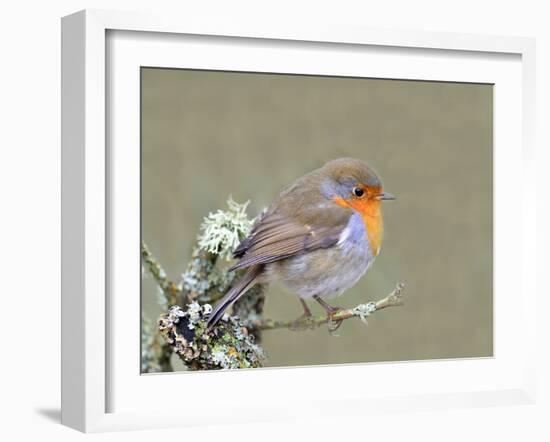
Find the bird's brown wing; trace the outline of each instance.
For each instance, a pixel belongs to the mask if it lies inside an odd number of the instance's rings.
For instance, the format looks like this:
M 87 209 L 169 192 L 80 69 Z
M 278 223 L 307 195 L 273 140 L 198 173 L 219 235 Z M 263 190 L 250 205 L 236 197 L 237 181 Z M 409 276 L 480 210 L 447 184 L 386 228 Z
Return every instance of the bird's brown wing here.
M 309 210 L 305 217 L 302 212 L 295 216 L 276 211 L 266 213 L 253 228 L 249 236 L 245 238 L 233 254 L 239 260 L 230 270 L 245 268 L 253 265 L 270 263 L 306 252 L 321 248 L 329 248 L 338 242 L 341 233 L 346 226 L 350 216 L 350 211 L 338 207 L 330 209 Z

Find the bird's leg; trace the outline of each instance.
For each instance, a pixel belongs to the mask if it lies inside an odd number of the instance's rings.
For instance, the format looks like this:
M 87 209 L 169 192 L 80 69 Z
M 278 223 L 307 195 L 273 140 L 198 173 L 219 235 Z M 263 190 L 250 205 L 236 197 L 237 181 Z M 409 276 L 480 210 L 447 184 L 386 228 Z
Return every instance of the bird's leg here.
M 301 298 L 299 298 L 300 301 L 302 305 L 304 312 L 300 317 L 296 319 L 290 327 L 291 330 L 298 330 L 303 329 L 308 327 L 308 323 L 311 318 L 312 318 L 312 314 L 308 306 L 305 301 Z
M 328 328 L 331 333 L 337 330 L 342 324 L 343 320 L 341 320 L 334 322 L 333 317 L 336 313 L 342 310 L 342 308 L 332 306 L 323 300 L 323 299 L 316 295 L 312 296 L 323 308 L 327 313 L 329 319 L 328 324 Z
M 308 306 L 305 301 L 301 298 L 299 298 L 301 303 L 304 310 L 303 317 L 311 317 L 312 315 L 312 314 Z

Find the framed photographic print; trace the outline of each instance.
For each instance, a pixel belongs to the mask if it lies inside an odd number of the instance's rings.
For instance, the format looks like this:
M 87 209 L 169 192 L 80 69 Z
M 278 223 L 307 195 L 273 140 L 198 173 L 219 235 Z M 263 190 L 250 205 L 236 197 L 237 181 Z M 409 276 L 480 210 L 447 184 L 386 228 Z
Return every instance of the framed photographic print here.
M 534 179 L 531 169 L 533 147 L 534 45 L 531 39 L 416 32 L 395 32 L 334 26 L 274 27 L 259 23 L 225 23 L 102 11 L 85 11 L 63 18 L 63 329 L 62 422 L 85 432 L 250 421 L 368 412 L 531 402 L 534 394 L 533 353 L 534 315 Z M 246 391 L 261 392 L 251 408 Z M 194 406 L 180 408 L 182 391 Z M 511 202 L 522 209 L 509 216 Z

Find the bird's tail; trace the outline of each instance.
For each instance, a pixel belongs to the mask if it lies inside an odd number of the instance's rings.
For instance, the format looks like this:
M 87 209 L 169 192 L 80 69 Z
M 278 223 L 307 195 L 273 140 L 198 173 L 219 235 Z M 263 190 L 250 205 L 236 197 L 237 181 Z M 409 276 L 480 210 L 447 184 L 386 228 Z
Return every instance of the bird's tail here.
M 249 268 L 243 276 L 233 286 L 216 305 L 212 311 L 207 322 L 207 328 L 212 329 L 219 321 L 227 308 L 228 308 L 243 295 L 249 289 L 256 283 L 255 279 L 261 272 L 261 266 L 256 265 Z

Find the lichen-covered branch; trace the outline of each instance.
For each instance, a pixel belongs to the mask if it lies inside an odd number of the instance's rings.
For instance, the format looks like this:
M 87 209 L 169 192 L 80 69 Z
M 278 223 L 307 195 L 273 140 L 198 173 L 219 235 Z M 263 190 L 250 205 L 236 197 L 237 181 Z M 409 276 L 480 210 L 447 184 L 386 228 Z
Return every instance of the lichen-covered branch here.
M 248 333 L 248 329 L 241 323 L 237 317 L 225 315 L 213 330 L 208 330 L 206 322 L 212 307 L 208 304 L 201 305 L 193 301 L 185 310 L 178 306 L 174 306 L 159 319 L 159 330 L 166 341 L 189 369 L 194 370 L 217 369 L 232 369 L 261 367 L 265 356 L 262 348 L 254 342 L 254 336 Z
M 165 360 L 173 352 L 178 354 L 187 367 L 193 370 L 211 368 L 236 368 L 260 366 L 264 351 L 253 341 L 259 342 L 260 330 L 254 330 L 248 337 L 248 329 L 244 327 L 238 318 L 246 320 L 256 320 L 262 317 L 264 301 L 264 285 L 257 285 L 233 305 L 234 316 L 226 318 L 224 323 L 211 332 L 205 334 L 202 320 L 195 321 L 197 315 L 202 316 L 208 308 L 225 294 L 240 272 L 229 272 L 222 262 L 231 260 L 233 251 L 248 234 L 254 222 L 246 216 L 247 203 L 239 204 L 229 198 L 227 211 L 219 210 L 205 217 L 191 255 L 191 259 L 181 277 L 181 282 L 177 285 L 169 279 L 159 263 L 152 255 L 144 243 L 142 245 L 142 257 L 144 266 L 153 277 L 164 295 L 169 311 L 160 317 L 158 329 L 165 340 L 162 353 L 155 352 L 145 353 L 145 364 L 155 369 L 155 357 Z M 178 305 L 188 305 L 188 310 L 184 310 Z M 177 326 L 186 323 L 185 327 Z
M 168 306 L 178 304 L 178 296 L 180 293 L 180 289 L 173 281 L 169 280 L 166 273 L 158 261 L 153 256 L 144 242 L 142 240 L 141 247 L 141 255 L 143 264 L 155 280 L 158 286 L 162 291 L 166 299 Z
M 296 330 L 311 329 L 330 322 L 336 323 L 342 321 L 353 318 L 358 318 L 366 323 L 368 316 L 377 311 L 390 307 L 400 306 L 404 304 L 402 297 L 404 288 L 404 284 L 400 283 L 396 287 L 389 295 L 378 301 L 359 305 L 351 309 L 342 309 L 330 317 L 326 315 L 303 317 L 296 320 L 279 320 L 265 319 L 253 320 L 245 323 L 252 329 L 264 330 L 268 330 L 286 328 L 292 330 Z
M 184 273 L 182 273 L 180 286 L 182 290 L 180 303 L 185 304 L 194 300 L 197 300 L 204 303 L 210 303 L 222 297 L 225 292 L 231 285 L 234 278 L 234 274 L 223 270 L 216 266 L 218 256 L 202 249 L 199 247 L 195 247 L 192 252 L 191 258 Z

